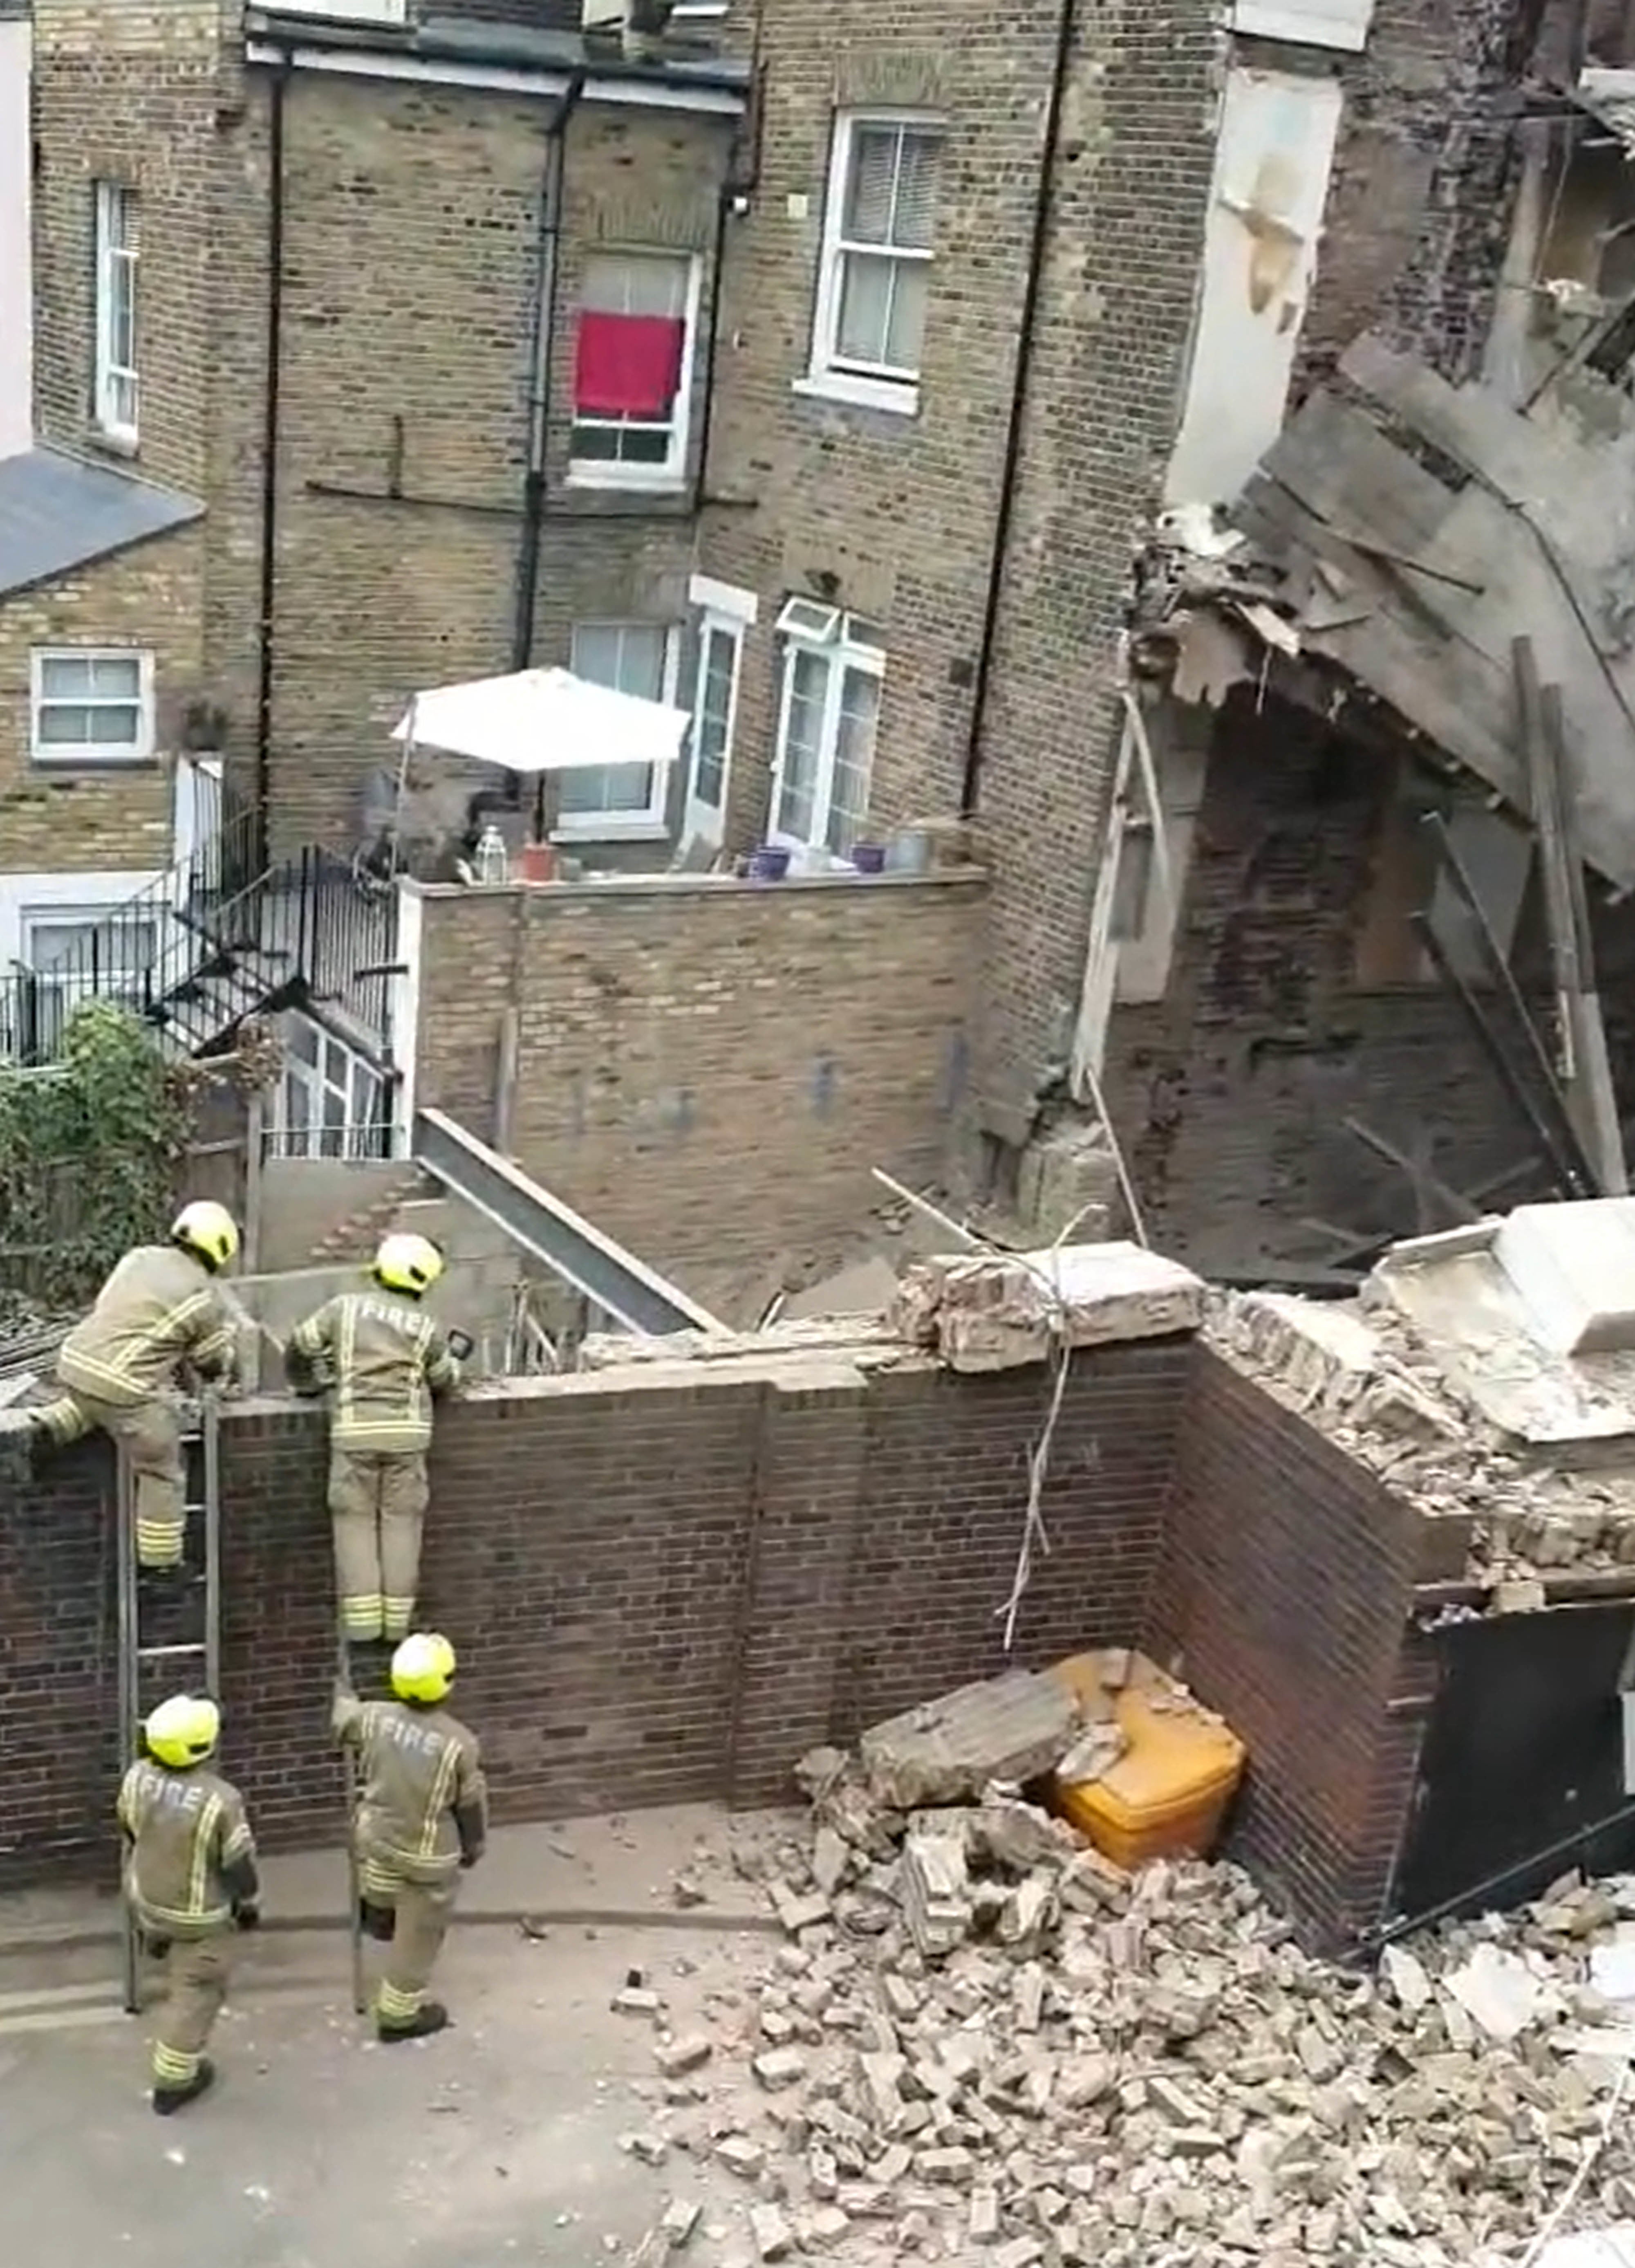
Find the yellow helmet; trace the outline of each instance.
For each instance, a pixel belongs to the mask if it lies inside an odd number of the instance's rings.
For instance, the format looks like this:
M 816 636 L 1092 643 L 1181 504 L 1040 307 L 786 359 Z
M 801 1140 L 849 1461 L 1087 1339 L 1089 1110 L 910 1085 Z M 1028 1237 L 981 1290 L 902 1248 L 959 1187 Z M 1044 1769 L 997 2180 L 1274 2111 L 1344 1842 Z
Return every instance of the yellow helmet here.
M 215 1750 L 219 1738 L 220 1715 L 216 1704 L 209 1698 L 182 1694 L 170 1697 L 157 1707 L 146 1719 L 143 1732 L 149 1749 L 159 1763 L 179 1770 L 202 1762 Z
M 379 1246 L 374 1264 L 374 1273 L 383 1286 L 418 1296 L 431 1289 L 444 1271 L 444 1263 L 442 1254 L 431 1241 L 414 1233 L 399 1233 L 386 1236 Z
M 171 1239 L 194 1254 L 214 1270 L 224 1268 L 236 1257 L 239 1249 L 239 1233 L 232 1217 L 226 1208 L 211 1200 L 198 1200 L 186 1204 L 172 1226 Z
M 394 1651 L 391 1665 L 391 1683 L 393 1692 L 402 1700 L 433 1705 L 445 1698 L 452 1686 L 456 1669 L 456 1654 L 451 1643 L 439 1633 L 415 1633 L 404 1639 Z

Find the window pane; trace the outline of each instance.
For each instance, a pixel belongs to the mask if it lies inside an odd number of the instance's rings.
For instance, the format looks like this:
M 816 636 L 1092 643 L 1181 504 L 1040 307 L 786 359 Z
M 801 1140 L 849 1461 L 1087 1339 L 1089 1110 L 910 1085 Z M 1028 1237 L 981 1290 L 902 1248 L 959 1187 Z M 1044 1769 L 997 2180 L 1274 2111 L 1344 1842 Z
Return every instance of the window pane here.
M 572 634 L 570 666 L 574 673 L 590 682 L 656 701 L 663 697 L 667 631 L 663 626 L 642 624 L 576 625 Z
M 841 291 L 836 339 L 838 355 L 850 360 L 877 365 L 887 361 L 893 276 L 899 263 L 888 257 L 846 253 L 841 257 Z
M 92 688 L 92 663 L 88 657 L 53 656 L 42 659 L 40 674 L 42 696 L 48 700 L 78 697 L 89 693 Z
M 691 261 L 687 256 L 652 254 L 591 254 L 585 262 L 580 304 L 590 312 L 682 319 L 686 315 Z
M 597 815 L 646 818 L 649 813 L 653 787 L 651 766 L 634 764 L 571 770 L 561 774 L 559 808 L 564 816 Z
M 776 831 L 803 840 L 810 840 L 817 777 L 820 758 L 824 706 L 830 666 L 823 656 L 796 649 L 789 657 L 789 695 L 785 727 Z
M 927 130 L 905 129 L 900 141 L 891 234 L 895 245 L 927 251 L 932 247 L 940 136 Z
M 847 852 L 860 837 L 867 819 L 869 785 L 881 692 L 881 680 L 869 674 L 847 668 L 842 681 L 830 806 L 825 830 L 827 846 L 839 855 Z
M 929 269 L 924 262 L 899 261 L 895 264 L 890 316 L 883 359 L 895 368 L 917 372 L 920 364 L 929 281 Z
M 139 734 L 139 712 L 136 708 L 118 703 L 109 703 L 95 708 L 90 712 L 92 723 L 91 741 L 96 745 L 133 748 L 137 745 Z
M 317 1027 L 307 1019 L 292 1015 L 286 1027 L 286 1042 L 293 1055 L 304 1062 L 315 1066 L 319 1061 L 322 1036 Z
M 60 745 L 84 747 L 91 740 L 92 711 L 86 708 L 63 704 L 55 704 L 41 708 L 38 719 L 38 738 L 41 746 Z
M 891 228 L 899 130 L 890 125 L 859 125 L 852 129 L 851 166 L 842 225 L 843 234 L 850 241 L 885 245 L 891 240 Z
M 136 657 L 100 656 L 91 659 L 89 690 L 99 697 L 135 702 L 140 696 L 140 666 Z
M 737 642 L 728 632 L 712 629 L 707 633 L 696 725 L 693 793 L 698 801 L 716 808 L 722 801 L 725 758 L 730 725 Z

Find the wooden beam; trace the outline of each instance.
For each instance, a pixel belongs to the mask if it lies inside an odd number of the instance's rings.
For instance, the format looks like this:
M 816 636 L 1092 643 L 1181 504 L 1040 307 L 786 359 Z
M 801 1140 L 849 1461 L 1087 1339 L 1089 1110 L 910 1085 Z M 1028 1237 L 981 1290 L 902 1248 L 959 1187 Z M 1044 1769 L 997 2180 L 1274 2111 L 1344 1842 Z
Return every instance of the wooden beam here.
M 1550 809 L 1549 842 L 1541 825 L 1539 841 L 1559 998 L 1570 1066 L 1565 1086 L 1574 1123 L 1604 1196 L 1627 1195 L 1629 1182 L 1603 1020 L 1596 989 L 1587 895 L 1566 756 L 1559 689 L 1549 685 L 1539 695 L 1539 775 L 1543 801 Z

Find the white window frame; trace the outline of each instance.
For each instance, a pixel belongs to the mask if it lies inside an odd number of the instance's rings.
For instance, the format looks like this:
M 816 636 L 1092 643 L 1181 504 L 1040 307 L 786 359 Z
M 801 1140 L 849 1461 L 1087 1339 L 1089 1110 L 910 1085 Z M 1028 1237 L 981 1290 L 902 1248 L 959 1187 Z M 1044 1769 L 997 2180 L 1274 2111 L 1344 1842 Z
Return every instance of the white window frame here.
M 842 232 L 855 133 L 860 128 L 889 127 L 934 133 L 946 148 L 946 121 L 937 113 L 898 108 L 861 108 L 838 111 L 832 129 L 808 373 L 793 383 L 797 392 L 907 416 L 918 415 L 921 371 L 897 371 L 880 365 L 869 369 L 838 356 L 838 336 L 845 257 L 850 248 Z M 935 248 L 898 250 L 863 247 L 872 254 L 931 265 L 937 256 Z
M 389 1123 L 392 1093 L 387 1076 L 363 1054 L 313 1018 L 292 1010 L 286 1020 L 283 1069 L 274 1091 L 273 1134 L 274 1154 L 282 1159 L 351 1161 L 392 1154 L 392 1145 L 381 1145 L 378 1130 Z M 310 1064 L 291 1042 L 297 1025 L 317 1035 L 317 1061 Z M 325 1098 L 333 1094 L 340 1097 L 343 1114 L 338 1122 L 326 1118 Z M 301 1094 L 306 1108 L 300 1124 L 290 1107 L 293 1092 Z M 341 1078 L 332 1077 L 331 1050 L 341 1057 Z M 372 1100 L 372 1112 L 364 1106 Z
M 93 408 L 96 424 L 105 438 L 134 451 L 139 433 L 139 376 L 136 364 L 139 315 L 140 258 L 136 233 L 138 207 L 136 189 L 128 183 L 102 180 L 94 184 L 94 356 Z M 117 359 L 114 306 L 117 283 L 124 274 L 130 303 L 131 359 L 128 364 Z
M 857 637 L 858 618 L 821 603 L 796 598 L 787 601 L 775 627 L 783 644 L 776 740 L 773 764 L 767 843 L 789 849 L 819 850 L 843 865 L 847 854 L 831 851 L 826 839 L 831 818 L 842 694 L 848 670 L 870 676 L 883 684 L 888 655 L 882 646 Z M 813 783 L 810 833 L 805 838 L 778 827 L 778 814 L 782 800 L 796 662 L 799 655 L 818 655 L 827 665 L 817 770 Z M 876 745 L 871 748 L 864 821 L 872 799 L 874 765 L 877 752 L 878 725 L 876 718 Z
M 651 780 L 648 802 L 642 810 L 576 813 L 559 810 L 551 839 L 566 843 L 603 842 L 664 840 L 669 833 L 665 823 L 671 764 L 657 762 L 650 767 Z M 664 669 L 660 697 L 666 704 L 676 704 L 681 659 L 680 625 L 626 618 L 595 617 L 572 624 L 568 667 L 573 667 L 571 639 L 583 630 L 633 630 L 661 631 L 664 639 Z
M 53 646 L 33 648 L 31 652 L 30 753 L 31 764 L 42 770 L 95 769 L 121 770 L 141 768 L 154 762 L 155 742 L 154 657 L 150 650 L 103 646 Z M 78 700 L 45 696 L 44 684 L 47 665 L 61 661 L 128 663 L 133 659 L 138 664 L 137 740 L 133 744 L 41 742 L 40 727 L 43 710 L 48 707 L 130 706 L 128 701 L 93 697 Z
M 759 616 L 759 600 L 754 593 L 698 573 L 689 579 L 689 601 L 697 610 L 698 662 L 680 837 L 683 843 L 698 836 L 718 847 L 723 839 L 741 688 L 744 638 Z M 732 661 L 719 799 L 713 802 L 701 797 L 698 784 L 709 644 L 712 638 L 725 638 L 731 645 Z
M 84 965 L 58 977 L 35 965 L 36 939 L 40 932 L 117 924 L 133 893 L 118 902 L 26 902 L 18 908 L 18 961 L 36 983 L 35 1005 L 45 1021 L 45 995 L 55 992 L 55 1032 L 59 1037 L 70 1015 L 92 1000 L 121 1001 L 138 1011 L 143 1005 L 143 981 L 161 967 L 165 946 L 165 908 L 154 903 L 138 917 L 121 924 L 121 932 L 128 938 L 138 927 L 150 932 L 153 953 L 145 966 L 95 968 L 95 983 L 75 983 L 74 977 L 84 975 Z
M 576 402 L 570 409 L 568 484 L 575 488 L 675 492 L 684 489 L 686 482 L 701 292 L 702 262 L 698 256 L 664 247 L 595 246 L 595 255 L 615 259 L 660 259 L 686 264 L 683 351 L 669 446 L 663 463 L 641 464 L 572 457 L 573 433 L 579 426 L 619 422 L 579 417 Z

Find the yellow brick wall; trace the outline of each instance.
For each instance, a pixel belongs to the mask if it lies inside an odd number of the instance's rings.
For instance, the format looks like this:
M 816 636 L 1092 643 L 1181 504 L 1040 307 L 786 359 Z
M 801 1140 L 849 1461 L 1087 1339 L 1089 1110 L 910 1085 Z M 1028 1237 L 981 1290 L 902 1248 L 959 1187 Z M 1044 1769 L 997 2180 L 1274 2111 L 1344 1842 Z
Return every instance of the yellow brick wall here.
M 100 646 L 144 648 L 153 652 L 156 703 L 162 725 L 179 701 L 197 689 L 201 676 L 202 527 L 197 523 L 96 563 L 53 582 L 0 600 L 0 873 L 160 868 L 170 862 L 170 768 L 161 756 L 147 765 L 97 770 L 37 768 L 30 761 L 31 653 L 39 646 Z

